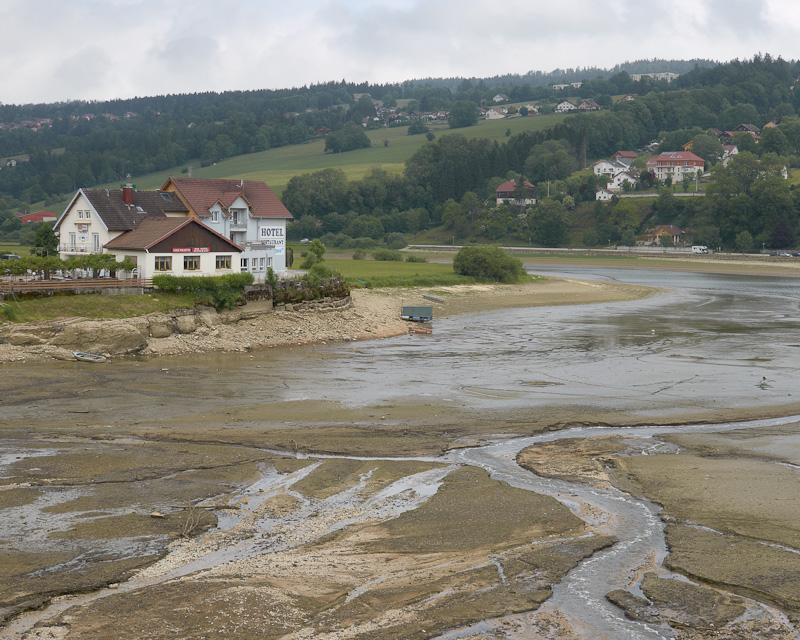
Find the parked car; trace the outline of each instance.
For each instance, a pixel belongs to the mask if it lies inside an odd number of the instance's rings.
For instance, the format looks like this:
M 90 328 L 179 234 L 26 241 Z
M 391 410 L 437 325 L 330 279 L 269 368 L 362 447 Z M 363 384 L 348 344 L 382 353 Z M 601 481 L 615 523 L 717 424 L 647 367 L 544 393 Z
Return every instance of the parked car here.
M 0 260 L 17 260 L 21 259 L 19 255 L 15 254 L 0 254 Z

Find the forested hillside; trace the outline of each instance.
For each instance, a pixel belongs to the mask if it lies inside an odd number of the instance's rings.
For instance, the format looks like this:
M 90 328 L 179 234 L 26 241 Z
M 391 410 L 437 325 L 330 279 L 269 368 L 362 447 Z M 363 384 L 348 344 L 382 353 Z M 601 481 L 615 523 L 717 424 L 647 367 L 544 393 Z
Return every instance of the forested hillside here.
M 719 157 L 721 147 L 704 133 L 710 127 L 728 131 L 745 122 L 760 127 L 770 121 L 778 122 L 758 143 L 750 136 L 736 134 L 742 157 L 733 167 L 750 176 L 736 187 L 708 188 L 712 197 L 686 203 L 660 199 L 645 216 L 648 220 L 685 225 L 707 244 L 733 246 L 745 230 L 754 244 L 785 245 L 797 234 L 797 202 L 787 180 L 765 191 L 759 185 L 781 165 L 795 166 L 800 142 L 800 92 L 793 89 L 800 69 L 796 63 L 760 56 L 709 68 L 697 66 L 670 83 L 644 78 L 634 83 L 626 71 L 587 80 L 573 92 L 607 107 L 601 111 L 573 115 L 548 130 L 512 135 L 503 143 L 470 137 L 470 126 L 433 139 L 408 160 L 403 176 L 391 176 L 377 168 L 363 180 L 348 182 L 336 168 L 292 178 L 283 195 L 284 202 L 297 218 L 290 231 L 295 238 L 327 235 L 327 241 L 341 244 L 361 238 L 383 241 L 389 233 L 413 234 L 442 225 L 456 237 L 509 238 L 552 245 L 567 242 L 571 210 L 592 205 L 597 238 L 614 241 L 641 231 L 642 216 L 633 214 L 628 203 L 594 206 L 597 177 L 579 169 L 620 149 L 641 149 L 655 140 L 662 150 L 678 150 L 690 139 L 710 168 Z M 302 142 L 315 136 L 356 130 L 347 124 L 388 125 L 375 118 L 375 99 L 386 105 L 406 104 L 396 109 L 396 126 L 408 126 L 418 112 L 445 110 L 458 101 L 476 104 L 501 92 L 513 100 L 534 100 L 545 114 L 562 97 L 549 86 L 488 86 L 463 79 L 455 92 L 446 87 L 333 83 L 289 90 L 182 95 L 109 102 L 0 107 L 2 122 L 52 117 L 52 127 L 0 131 L 0 157 L 24 156 L 29 159 L 0 170 L 0 235 L 15 232 L 9 211 L 24 209 L 27 203 L 59 199 L 79 188 L 175 167 L 178 172 L 187 162 L 212 163 L 231 156 Z M 539 198 L 550 191 L 552 196 L 528 212 L 490 206 L 497 184 L 523 176 L 537 185 Z M 623 94 L 637 94 L 635 101 L 618 100 Z

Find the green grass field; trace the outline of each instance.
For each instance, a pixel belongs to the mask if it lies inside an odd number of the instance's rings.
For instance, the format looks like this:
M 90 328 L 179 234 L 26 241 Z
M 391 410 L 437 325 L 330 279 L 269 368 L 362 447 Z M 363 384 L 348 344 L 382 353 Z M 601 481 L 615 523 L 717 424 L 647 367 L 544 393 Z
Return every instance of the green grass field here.
M 360 179 L 377 166 L 392 174 L 401 174 L 406 162 L 427 140 L 424 134 L 408 136 L 406 126 L 366 131 L 373 145 L 369 148 L 356 150 L 339 154 L 324 154 L 324 140 L 320 139 L 301 144 L 270 149 L 266 151 L 234 157 L 201 169 L 198 162 L 186 163 L 193 166 L 192 177 L 203 178 L 240 178 L 265 181 L 279 196 L 293 176 L 329 168 L 338 168 L 343 170 L 349 180 Z M 468 138 L 485 138 L 502 142 L 506 139 L 506 131 L 510 129 L 512 135 L 525 131 L 541 131 L 563 121 L 564 115 L 548 115 L 495 121 L 481 120 L 473 127 L 452 130 L 446 123 L 430 125 L 431 130 L 436 136 L 457 133 Z M 140 190 L 160 188 L 168 177 L 186 175 L 181 173 L 182 166 L 165 171 L 134 177 L 133 181 Z M 118 188 L 118 183 L 109 183 L 101 188 Z M 388 147 L 383 143 L 388 140 Z
M 19 243 L 9 242 L 2 242 L 0 245 L 0 254 L 7 254 L 5 253 L 16 254 L 22 256 L 30 255 L 30 251 L 31 247 L 27 245 L 20 245 Z

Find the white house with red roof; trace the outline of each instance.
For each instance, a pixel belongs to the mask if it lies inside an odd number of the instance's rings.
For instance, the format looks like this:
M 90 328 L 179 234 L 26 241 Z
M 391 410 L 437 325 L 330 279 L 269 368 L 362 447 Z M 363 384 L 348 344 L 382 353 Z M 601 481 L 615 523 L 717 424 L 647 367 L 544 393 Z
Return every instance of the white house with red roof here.
M 638 182 L 639 174 L 632 171 L 623 171 L 614 175 L 610 182 L 606 185 L 606 189 L 615 192 L 622 190 L 625 182 L 629 183 L 632 188 Z
M 727 167 L 730 161 L 733 156 L 739 154 L 738 145 L 723 145 L 723 155 L 721 161 L 723 166 Z
M 105 252 L 114 255 L 119 261 L 128 258 L 136 261 L 139 277 L 150 279 L 155 275 L 168 274 L 178 276 L 217 276 L 241 272 L 242 248 L 192 217 L 146 217 L 135 228 L 112 239 L 104 245 Z
M 278 274 L 285 274 L 287 269 L 286 258 L 286 225 L 293 217 L 274 193 L 263 181 L 228 179 L 211 179 L 172 177 L 162 186 L 161 193 L 174 193 L 188 208 L 192 214 L 214 231 L 232 241 L 243 249 L 241 256 L 241 270 L 251 272 L 258 279 L 264 279 L 269 267 Z
M 495 119 L 502 119 L 506 117 L 507 113 L 507 109 L 496 107 L 492 107 L 487 110 L 484 114 L 484 119 L 492 120 Z
M 657 179 L 664 181 L 667 177 L 671 177 L 673 182 L 680 182 L 685 174 L 692 178 L 696 177 L 697 172 L 704 170 L 704 163 L 703 159 L 692 153 L 687 151 L 671 151 L 669 152 L 663 152 L 658 156 L 647 161 L 647 166 L 648 170 L 654 173 Z
M 496 204 L 503 204 L 522 205 L 526 206 L 536 204 L 535 191 L 535 186 L 527 180 L 524 182 L 527 198 L 521 201 L 515 197 L 516 181 L 511 180 L 503 183 L 496 188 Z

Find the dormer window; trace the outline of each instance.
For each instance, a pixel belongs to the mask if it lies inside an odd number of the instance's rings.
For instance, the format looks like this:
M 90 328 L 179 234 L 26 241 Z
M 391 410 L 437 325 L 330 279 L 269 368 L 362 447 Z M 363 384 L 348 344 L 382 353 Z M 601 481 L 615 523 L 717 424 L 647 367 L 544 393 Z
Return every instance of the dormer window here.
M 219 218 L 219 212 L 215 210 L 211 212 L 211 221 L 214 222 L 218 222 Z

